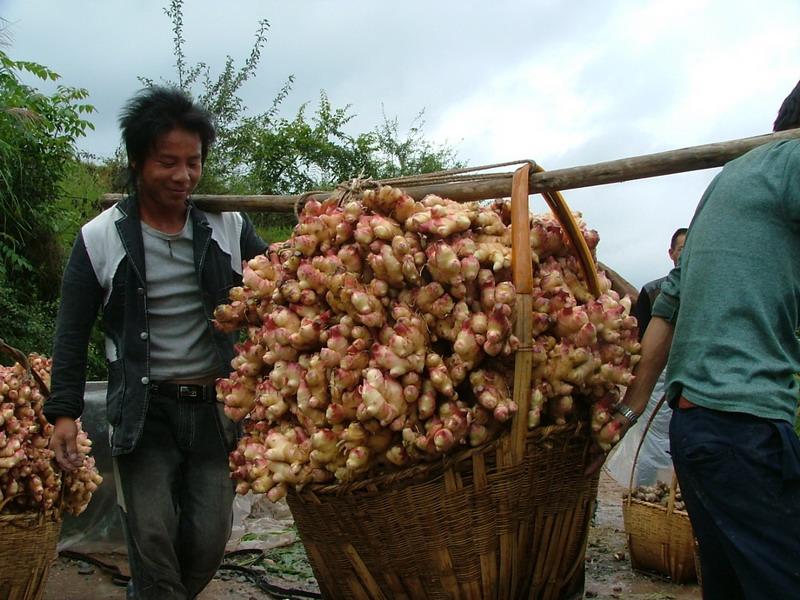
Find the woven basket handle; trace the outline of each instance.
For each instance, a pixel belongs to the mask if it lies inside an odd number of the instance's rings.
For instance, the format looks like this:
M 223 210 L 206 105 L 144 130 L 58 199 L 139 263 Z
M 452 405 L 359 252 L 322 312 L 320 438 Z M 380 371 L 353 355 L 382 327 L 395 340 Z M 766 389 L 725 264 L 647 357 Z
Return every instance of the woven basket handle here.
M 587 244 L 573 215 L 561 193 L 557 191 L 541 193 L 545 200 L 567 235 L 576 254 L 583 271 L 590 292 L 596 297 L 600 295 L 600 288 L 596 265 Z M 536 172 L 544 172 L 542 166 L 536 165 Z
M 45 398 L 49 397 L 50 392 L 48 387 L 37 373 L 33 370 L 32 370 L 25 354 L 18 349 L 8 344 L 0 337 L 0 351 L 8 355 L 22 366 L 32 377 L 36 382 L 41 392 Z
M 1 515 L 3 511 L 8 504 L 13 500 L 22 495 L 21 493 L 20 493 L 5 497 L 4 499 L 0 500 L 0 513 Z
M 524 457 L 531 389 L 532 367 L 532 330 L 533 276 L 532 253 L 530 238 L 529 185 L 529 176 L 531 164 L 525 164 L 514 173 L 512 181 L 511 208 L 512 248 L 512 279 L 516 292 L 514 334 L 520 342 L 515 357 L 513 399 L 517 406 L 517 411 L 514 417 L 511 436 L 511 460 L 514 465 L 521 463 Z
M 673 513 L 675 509 L 676 496 L 677 488 L 677 477 L 676 473 L 673 468 L 669 494 L 668 506 L 667 509 L 669 514 Z
M 514 400 L 518 409 L 513 422 L 511 440 L 512 464 L 518 464 L 523 459 L 531 390 L 532 348 L 533 267 L 530 236 L 529 177 L 531 169 L 538 172 L 545 170 L 531 160 L 514 172 L 512 183 L 511 206 L 512 250 L 512 278 L 517 294 L 515 311 L 514 332 L 520 344 L 515 357 L 514 384 Z M 596 296 L 600 295 L 599 281 L 594 260 L 577 223 L 563 196 L 558 191 L 543 193 L 545 200 L 567 236 L 579 260 L 590 291 Z
M 640 452 L 647 434 L 656 415 L 666 400 L 666 394 L 664 394 L 658 402 L 655 407 L 647 422 L 636 450 L 631 470 L 629 482 L 628 495 L 625 503 L 630 507 L 635 470 Z M 670 506 L 674 506 L 674 502 L 676 477 L 673 469 L 673 478 L 670 493 Z
M 0 337 L 0 350 L 9 356 L 21 365 L 28 371 L 30 371 L 30 367 L 26 355 L 18 349 L 8 344 Z

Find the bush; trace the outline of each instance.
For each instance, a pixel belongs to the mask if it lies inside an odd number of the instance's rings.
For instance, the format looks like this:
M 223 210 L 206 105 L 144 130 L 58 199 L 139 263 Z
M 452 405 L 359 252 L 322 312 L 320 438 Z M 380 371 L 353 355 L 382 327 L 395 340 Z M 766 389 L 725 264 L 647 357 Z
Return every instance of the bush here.
M 82 117 L 94 109 L 83 101 L 88 95 L 87 90 L 58 85 L 52 95 L 44 94 L 34 87 L 21 82 L 21 76 L 32 76 L 44 82 L 58 81 L 59 76 L 48 68 L 32 62 L 14 60 L 0 50 L 0 337 L 24 352 L 51 353 L 60 277 L 63 266 L 65 238 L 74 234 L 72 223 L 67 220 L 70 214 L 59 202 L 62 182 L 76 159 L 75 141 L 92 125 Z M 93 347 L 90 362 L 94 374 L 98 371 L 98 354 Z

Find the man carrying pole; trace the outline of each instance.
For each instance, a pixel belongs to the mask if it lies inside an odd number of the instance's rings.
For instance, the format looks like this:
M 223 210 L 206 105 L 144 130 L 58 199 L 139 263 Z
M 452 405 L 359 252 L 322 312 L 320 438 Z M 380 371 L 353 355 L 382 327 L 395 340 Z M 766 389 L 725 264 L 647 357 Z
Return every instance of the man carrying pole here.
M 636 378 L 618 407 L 618 415 L 606 427 L 627 429 L 627 421 L 643 411 L 659 374 L 667 363 L 667 397 L 673 410 L 669 440 L 682 493 L 699 543 L 705 598 L 718 600 L 797 598 L 800 592 L 800 443 L 793 427 L 798 400 L 798 383 L 794 375 L 800 371 L 800 342 L 796 335 L 800 322 L 800 139 L 768 143 L 727 164 L 706 190 L 690 226 L 680 264 L 669 274 L 653 307 L 653 317 L 642 341 L 642 358 L 635 371 Z M 779 131 L 800 127 L 800 82 L 782 104 L 773 129 Z

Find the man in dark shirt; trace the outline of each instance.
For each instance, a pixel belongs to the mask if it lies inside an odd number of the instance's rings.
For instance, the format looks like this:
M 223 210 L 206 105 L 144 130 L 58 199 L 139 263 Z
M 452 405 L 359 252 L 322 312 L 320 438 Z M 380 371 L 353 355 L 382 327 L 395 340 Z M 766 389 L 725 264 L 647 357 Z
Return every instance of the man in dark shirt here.
M 649 282 L 643 286 L 639 294 L 638 299 L 633 309 L 632 313 L 637 319 L 639 327 L 639 337 L 643 339 L 644 333 L 651 318 L 652 305 L 660 292 L 661 285 L 667 277 L 665 276 Z M 668 252 L 669 256 L 672 261 L 674 266 L 677 266 L 679 258 L 684 246 L 687 232 L 687 228 L 679 228 L 673 234 Z

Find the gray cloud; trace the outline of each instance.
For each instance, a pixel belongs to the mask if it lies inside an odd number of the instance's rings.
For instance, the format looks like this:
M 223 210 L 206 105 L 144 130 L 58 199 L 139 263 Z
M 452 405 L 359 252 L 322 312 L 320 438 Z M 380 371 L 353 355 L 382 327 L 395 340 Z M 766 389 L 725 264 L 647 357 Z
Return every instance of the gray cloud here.
M 294 90 L 283 108 L 290 117 L 302 102 L 316 103 L 320 90 L 325 90 L 335 106 L 352 105 L 354 131 L 371 129 L 385 112 L 407 126 L 423 107 L 430 135 L 457 146 L 460 157 L 476 164 L 529 156 L 554 169 L 765 133 L 782 99 L 797 80 L 799 4 L 794 0 L 767 0 L 733 9 L 724 0 L 676 0 L 669 2 L 630 0 L 560 2 L 556 0 L 468 2 L 411 0 L 401 3 L 360 0 L 281 2 L 192 0 L 183 7 L 187 57 L 191 62 L 206 61 L 217 74 L 230 54 L 240 65 L 249 52 L 259 18 L 267 17 L 272 24 L 257 77 L 246 85 L 241 94 L 252 113 L 265 110 L 290 73 L 296 77 Z M 88 88 L 98 112 L 93 118 L 97 128 L 81 145 L 97 155 L 111 155 L 119 142 L 115 117 L 122 103 L 140 86 L 135 77 L 174 78 L 171 25 L 163 10 L 167 0 L 103 1 L 6 0 L 0 11 L 12 22 L 13 45 L 8 50 L 13 57 L 41 62 L 62 74 L 64 84 Z M 666 247 L 673 229 L 687 224 L 713 172 L 699 172 L 566 192 L 567 199 L 601 235 L 600 258 L 639 285 L 669 269 Z

